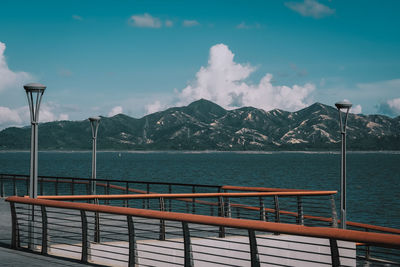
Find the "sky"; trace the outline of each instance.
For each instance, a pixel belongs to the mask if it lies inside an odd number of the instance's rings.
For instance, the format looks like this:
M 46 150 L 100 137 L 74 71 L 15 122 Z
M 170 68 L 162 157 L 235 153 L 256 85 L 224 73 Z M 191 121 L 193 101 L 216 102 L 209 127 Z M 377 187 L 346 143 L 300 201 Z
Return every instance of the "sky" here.
M 227 109 L 250 106 L 268 111 L 277 108 L 294 112 L 316 102 L 331 105 L 344 99 L 353 102 L 352 113 L 383 114 L 392 117 L 400 115 L 400 15 L 400 1 L 356 0 L 288 0 L 174 1 L 82 0 L 37 1 L 1 0 L 0 5 L 0 128 L 29 125 L 28 104 L 23 85 L 32 81 L 47 85 L 40 111 L 40 122 L 63 120 L 83 120 L 93 116 L 112 116 L 121 113 L 137 118 L 169 107 L 186 105 L 201 98 L 209 99 Z

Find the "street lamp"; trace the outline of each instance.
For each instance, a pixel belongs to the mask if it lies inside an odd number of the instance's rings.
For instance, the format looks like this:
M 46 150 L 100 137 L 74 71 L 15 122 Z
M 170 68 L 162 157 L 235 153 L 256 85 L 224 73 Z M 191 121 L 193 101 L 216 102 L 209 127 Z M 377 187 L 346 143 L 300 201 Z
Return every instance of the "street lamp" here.
M 92 177 L 91 186 L 91 193 L 92 195 L 96 194 L 96 181 L 95 183 L 96 175 L 96 141 L 98 129 L 100 121 L 100 117 L 90 117 L 89 120 L 91 124 L 92 134 Z
M 342 142 L 341 151 L 341 201 L 340 205 L 341 209 L 341 228 L 346 230 L 346 131 L 348 116 L 350 109 L 353 105 L 348 101 L 344 100 L 336 103 L 335 104 L 339 112 L 339 118 L 341 137 L 341 144 Z M 342 122 L 342 111 L 345 112 L 344 122 Z
M 45 85 L 38 83 L 30 83 L 23 86 L 25 90 L 27 95 L 29 105 L 31 124 L 31 154 L 30 177 L 30 189 L 29 194 L 30 198 L 37 198 L 37 187 L 38 179 L 37 177 L 38 173 L 38 165 L 37 161 L 38 157 L 38 130 L 39 112 L 41 100 L 46 87 Z
M 26 92 L 29 105 L 31 124 L 31 150 L 30 179 L 30 183 L 29 198 L 37 198 L 38 172 L 38 130 L 39 112 L 41 100 L 46 87 L 45 85 L 37 83 L 30 83 L 23 86 Z M 35 209 L 32 204 L 31 215 L 30 213 L 31 218 L 28 222 L 28 246 L 31 250 L 34 248 L 35 232 Z

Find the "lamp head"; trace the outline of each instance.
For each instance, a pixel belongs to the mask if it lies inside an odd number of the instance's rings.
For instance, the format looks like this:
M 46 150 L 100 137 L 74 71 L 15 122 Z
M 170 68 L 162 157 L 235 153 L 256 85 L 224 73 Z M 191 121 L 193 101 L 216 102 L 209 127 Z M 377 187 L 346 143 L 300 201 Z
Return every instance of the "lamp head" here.
M 336 108 L 340 110 L 343 109 L 350 109 L 352 107 L 352 103 L 346 100 L 345 100 L 335 103 L 335 106 L 338 107 Z
M 38 83 L 28 83 L 30 84 L 26 84 L 23 86 L 27 93 L 28 92 L 34 92 L 43 93 L 45 91 L 46 87 L 45 85 Z
M 91 122 L 99 121 L 100 119 L 100 117 L 90 117 L 89 120 Z

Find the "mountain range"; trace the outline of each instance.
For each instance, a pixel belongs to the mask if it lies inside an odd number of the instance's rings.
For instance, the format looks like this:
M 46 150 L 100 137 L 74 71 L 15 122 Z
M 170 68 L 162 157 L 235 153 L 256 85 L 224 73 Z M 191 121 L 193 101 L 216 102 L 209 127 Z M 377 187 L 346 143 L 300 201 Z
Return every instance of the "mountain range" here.
M 291 112 L 275 109 L 267 112 L 261 109 L 250 107 L 244 107 L 232 110 L 227 110 L 216 104 L 205 99 L 201 99 L 183 107 L 175 107 L 159 112 L 147 115 L 139 119 L 122 114 L 111 117 L 101 117 L 97 140 L 97 150 L 220 150 L 225 151 L 262 150 L 268 151 L 285 150 L 340 150 L 339 118 L 337 109 L 331 106 L 317 103 L 295 112 Z M 349 114 L 347 130 L 347 148 L 351 150 L 400 150 L 400 116 L 393 118 L 381 115 L 365 115 Z M 90 124 L 87 119 L 83 121 L 58 121 L 39 124 L 39 150 L 90 150 L 92 145 Z M 27 126 L 22 128 L 12 127 L 0 131 L 0 150 L 29 150 L 31 129 Z

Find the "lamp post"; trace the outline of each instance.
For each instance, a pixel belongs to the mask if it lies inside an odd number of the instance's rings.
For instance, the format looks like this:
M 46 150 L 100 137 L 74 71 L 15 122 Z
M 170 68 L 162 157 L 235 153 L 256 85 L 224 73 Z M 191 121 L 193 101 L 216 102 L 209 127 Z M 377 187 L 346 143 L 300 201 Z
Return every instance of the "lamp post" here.
M 346 230 L 346 172 L 346 130 L 349 111 L 352 106 L 353 105 L 347 100 L 335 103 L 339 113 L 339 121 L 341 136 L 341 144 L 342 142 L 341 151 L 341 201 L 340 205 L 341 209 L 341 228 Z M 342 121 L 342 110 L 345 114 L 344 121 Z
M 45 85 L 37 83 L 30 83 L 23 86 L 26 92 L 27 97 L 29 105 L 31 124 L 31 150 L 30 173 L 30 183 L 29 198 L 37 198 L 38 172 L 38 130 L 39 112 L 41 100 L 46 87 Z M 34 206 L 32 206 L 30 217 L 32 218 L 28 222 L 28 247 L 33 250 L 35 237 L 34 231 L 35 225 L 35 214 Z
M 38 167 L 37 159 L 38 157 L 38 130 L 39 112 L 41 100 L 46 87 L 45 85 L 37 83 L 30 83 L 23 86 L 25 90 L 27 95 L 29 105 L 31 124 L 31 154 L 30 177 L 30 187 L 29 196 L 32 198 L 37 198 L 37 187 L 38 179 L 37 181 Z
M 96 175 L 96 141 L 98 129 L 100 121 L 100 117 L 90 117 L 89 120 L 91 124 L 92 134 L 92 174 L 91 179 L 92 177 L 91 186 L 91 193 L 92 195 L 96 194 L 96 181 L 95 183 Z

